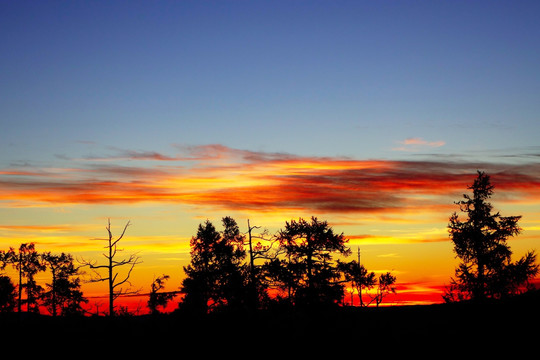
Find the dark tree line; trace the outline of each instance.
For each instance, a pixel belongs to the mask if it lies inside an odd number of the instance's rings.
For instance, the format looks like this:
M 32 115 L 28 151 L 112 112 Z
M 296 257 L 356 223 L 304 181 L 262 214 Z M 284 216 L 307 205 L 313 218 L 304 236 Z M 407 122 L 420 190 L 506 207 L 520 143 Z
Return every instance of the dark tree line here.
M 241 233 L 235 220 L 230 217 L 222 218 L 223 229 L 220 233 L 210 221 L 200 224 L 196 235 L 191 240 L 191 263 L 183 268 L 186 276 L 182 283 L 181 292 L 185 295 L 179 308 L 202 313 L 218 308 L 247 309 L 263 308 L 275 304 L 285 304 L 298 307 L 315 306 L 332 306 L 342 304 L 345 296 L 345 287 L 349 284 L 359 289 L 378 287 L 376 294 L 372 299 L 377 305 L 381 303 L 384 296 L 394 290 L 395 277 L 388 273 L 377 278 L 356 261 L 346 262 L 342 260 L 351 254 L 345 235 L 335 233 L 326 221 L 321 221 L 314 217 L 309 220 L 302 219 L 286 222 L 285 227 L 271 238 L 264 238 L 255 245 L 252 244 L 253 228 L 248 224 L 248 239 Z M 263 262 L 256 265 L 255 259 Z
M 344 233 L 335 233 L 326 221 L 321 221 L 315 217 L 288 221 L 283 228 L 272 236 L 266 231 L 255 233 L 260 227 L 247 223 L 247 232 L 242 233 L 236 221 L 230 217 L 223 217 L 220 231 L 208 220 L 198 226 L 196 234 L 190 241 L 191 262 L 183 268 L 185 276 L 178 291 L 163 291 L 169 276 L 164 274 L 154 279 L 151 285 L 147 304 L 151 313 L 156 314 L 170 302 L 179 291 L 183 295 L 178 309 L 201 314 L 223 309 L 261 309 L 276 306 L 303 307 L 329 307 L 343 304 L 348 289 L 357 293 L 359 306 L 380 305 L 387 295 L 395 291 L 396 277 L 389 272 L 378 276 L 367 270 L 358 260 L 347 260 L 352 253 Z M 456 212 L 451 215 L 448 228 L 456 257 L 461 261 L 443 298 L 447 302 L 470 300 L 502 299 L 527 290 L 530 286 L 529 281 L 538 275 L 539 268 L 534 250 L 513 263 L 507 239 L 521 233 L 518 223 L 520 216 L 502 217 L 488 201 L 494 192 L 488 175 L 478 171 L 478 176 L 470 187 L 473 195 L 463 194 L 464 199 L 456 203 L 466 216 L 461 218 Z M 84 314 L 83 305 L 88 302 L 81 291 L 80 268 L 87 267 L 97 274 L 91 281 L 102 281 L 108 284 L 110 317 L 119 311 L 114 305 L 114 299 L 133 292 L 124 288 L 134 268 L 141 261 L 135 254 L 119 260 L 118 242 L 125 236 L 128 222 L 119 237 L 113 238 L 109 221 L 106 240 L 105 264 L 83 260 L 78 268 L 69 254 L 38 253 L 33 243 L 21 244 L 19 248 L 0 252 L 0 271 L 11 265 L 17 272 L 18 286 L 14 285 L 10 278 L 0 274 L 0 312 L 19 311 L 38 312 L 40 306 L 46 307 L 52 316 Z M 37 273 L 48 270 L 50 279 L 43 288 L 35 281 Z M 119 272 L 120 267 L 127 269 L 122 276 Z
M 373 302 L 378 306 L 387 294 L 395 291 L 396 277 L 390 273 L 382 274 L 378 277 L 363 266 L 359 260 L 344 261 L 352 253 L 343 234 L 336 234 L 326 221 L 320 221 L 313 216 L 310 221 L 303 219 L 289 221 L 271 240 L 269 245 L 263 246 L 260 241 L 254 248 L 251 240 L 253 227 L 248 222 L 249 266 L 243 263 L 246 253 L 242 246 L 245 242 L 233 218 L 223 218 L 224 231 L 220 234 L 209 221 L 200 225 L 197 234 L 192 240 L 192 262 L 184 269 L 187 276 L 182 285 L 182 292 L 186 295 L 181 306 L 203 312 L 225 305 L 229 307 L 260 307 L 278 301 L 297 306 L 326 306 L 339 304 L 344 300 L 346 284 L 357 291 L 360 307 Z M 530 281 L 539 274 L 535 251 L 530 251 L 516 262 L 512 262 L 510 248 L 506 240 L 521 233 L 518 223 L 520 216 L 503 217 L 497 212 L 493 214 L 493 207 L 488 201 L 494 189 L 489 176 L 479 171 L 473 184 L 467 188 L 472 191 L 472 195 L 464 194 L 464 199 L 456 203 L 468 218 L 462 220 L 455 212 L 451 215 L 448 227 L 456 256 L 461 261 L 443 298 L 447 302 L 471 300 L 499 299 L 518 294 L 531 288 Z M 363 289 L 375 289 L 367 304 L 363 303 Z M 265 260 L 262 264 L 254 264 L 256 258 Z
M 109 315 L 114 316 L 118 311 L 114 305 L 114 300 L 120 296 L 135 293 L 127 290 L 121 286 L 129 283 L 129 278 L 135 265 L 139 263 L 139 257 L 134 254 L 120 260 L 117 255 L 123 250 L 118 247 L 118 242 L 124 237 L 129 221 L 125 226 L 120 236 L 115 239 L 112 234 L 110 220 L 106 228 L 108 235 L 107 239 L 95 239 L 107 241 L 106 251 L 103 255 L 107 261 L 103 264 L 99 264 L 95 261 L 82 260 L 76 266 L 72 255 L 63 253 L 57 255 L 50 252 L 38 253 L 34 243 L 21 244 L 18 250 L 11 248 L 7 251 L 0 251 L 0 270 L 4 270 L 6 266 L 11 265 L 18 273 L 18 290 L 13 284 L 10 278 L 4 275 L 0 275 L 0 312 L 13 311 L 16 305 L 18 313 L 22 312 L 22 307 L 26 304 L 26 311 L 38 313 L 40 306 L 44 306 L 52 316 L 63 315 L 81 315 L 86 313 L 82 305 L 89 302 L 83 295 L 81 288 L 81 268 L 87 267 L 94 272 L 94 276 L 88 282 L 107 282 L 109 292 Z M 36 273 L 48 270 L 51 276 L 51 281 L 44 288 L 35 281 Z M 120 275 L 119 268 L 128 266 L 127 274 Z M 157 292 L 157 288 L 153 288 L 153 292 Z M 102 269 L 107 275 L 101 274 Z M 21 297 L 25 292 L 26 298 Z M 162 294 L 158 298 L 164 298 Z
M 39 312 L 39 305 L 45 306 L 52 315 L 66 315 L 83 314 L 82 304 L 89 302 L 82 294 L 79 276 L 79 270 L 74 264 L 73 257 L 69 254 L 62 253 L 58 255 L 49 252 L 38 253 L 33 243 L 22 243 L 18 249 L 11 248 L 7 251 L 0 251 L 0 269 L 2 270 L 10 264 L 18 273 L 18 288 L 14 286 L 10 278 L 4 275 L 0 276 L 0 312 L 13 311 L 16 306 L 19 313 L 25 305 L 27 312 Z M 36 282 L 35 278 L 38 273 L 49 269 L 51 277 L 45 288 Z M 27 294 L 26 299 L 22 298 L 23 293 Z

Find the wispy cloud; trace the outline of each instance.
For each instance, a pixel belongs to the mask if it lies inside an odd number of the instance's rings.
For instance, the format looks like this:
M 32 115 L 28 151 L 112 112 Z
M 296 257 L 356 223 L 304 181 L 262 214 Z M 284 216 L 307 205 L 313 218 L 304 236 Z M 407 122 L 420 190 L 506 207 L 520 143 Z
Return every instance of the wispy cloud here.
M 377 213 L 419 209 L 433 209 L 452 202 L 449 197 L 460 196 L 473 181 L 477 169 L 484 170 L 491 175 L 495 186 L 504 193 L 503 198 L 510 200 L 538 199 L 540 186 L 540 163 L 516 165 L 457 161 L 451 162 L 435 158 L 431 161 L 360 160 L 335 157 L 308 157 L 289 154 L 259 152 L 236 149 L 220 145 L 176 147 L 179 153 L 175 155 L 182 163 L 170 163 L 167 156 L 146 156 L 142 153 L 126 151 L 133 157 L 155 160 L 151 163 L 128 166 L 120 161 L 106 162 L 72 161 L 69 168 L 27 169 L 23 172 L 10 169 L 0 169 L 0 196 L 8 206 L 26 206 L 47 204 L 167 202 L 174 202 L 220 209 L 259 212 L 298 210 L 310 213 Z
M 108 147 L 109 152 L 107 154 L 103 155 L 90 154 L 79 158 L 71 158 L 64 154 L 57 154 L 56 157 L 60 159 L 67 160 L 92 161 L 131 161 L 129 160 L 138 161 L 183 161 L 187 159 L 180 156 L 173 156 L 154 151 L 134 150 L 115 148 L 117 147 Z
M 404 140 L 399 142 L 400 146 L 393 148 L 393 150 L 400 151 L 419 151 L 428 148 L 437 148 L 445 145 L 445 142 L 441 140 L 437 141 L 428 141 L 421 138 L 415 138 L 408 138 Z

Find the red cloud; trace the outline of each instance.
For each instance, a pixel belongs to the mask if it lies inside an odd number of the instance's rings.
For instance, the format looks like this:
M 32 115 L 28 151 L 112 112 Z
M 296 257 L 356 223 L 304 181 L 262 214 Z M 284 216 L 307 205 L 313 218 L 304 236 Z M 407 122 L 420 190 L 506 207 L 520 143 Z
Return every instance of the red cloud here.
M 266 211 L 281 209 L 296 209 L 320 212 L 369 212 L 398 211 L 404 208 L 419 208 L 451 203 L 448 197 L 458 200 L 472 182 L 478 168 L 490 174 L 497 190 L 520 198 L 537 197 L 540 183 L 540 165 L 535 164 L 508 166 L 503 164 L 426 161 L 367 161 L 344 158 L 302 157 L 288 154 L 256 152 L 233 149 L 219 145 L 186 148 L 177 159 L 184 159 L 182 165 L 148 167 L 89 164 L 84 163 L 78 167 L 48 172 L 44 170 L 20 172 L 7 169 L 0 172 L 0 195 L 2 199 L 20 203 L 42 202 L 47 203 L 127 203 L 148 201 L 175 202 L 236 210 Z M 170 157 L 149 153 L 137 153 L 135 158 L 153 159 L 161 164 Z

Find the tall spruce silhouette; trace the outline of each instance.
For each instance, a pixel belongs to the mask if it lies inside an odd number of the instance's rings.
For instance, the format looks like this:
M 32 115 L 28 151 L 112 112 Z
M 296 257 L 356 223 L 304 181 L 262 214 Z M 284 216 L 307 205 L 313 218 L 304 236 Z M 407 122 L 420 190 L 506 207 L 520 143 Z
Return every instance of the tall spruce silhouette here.
M 521 233 L 521 229 L 518 225 L 521 216 L 511 216 L 503 217 L 497 212 L 493 212 L 493 207 L 489 201 L 494 191 L 494 187 L 491 183 L 489 176 L 483 172 L 479 171 L 477 177 L 468 189 L 472 190 L 472 195 L 464 194 L 464 199 L 456 203 L 462 212 L 466 214 L 466 218 L 462 220 L 456 212 L 451 215 L 448 226 L 451 239 L 454 244 L 454 251 L 461 262 L 455 271 L 455 275 L 447 292 L 444 296 L 445 301 L 465 300 L 469 299 L 482 301 L 488 298 L 501 298 L 515 293 L 537 274 L 539 269 L 536 263 L 536 254 L 532 250 L 517 262 L 512 263 L 511 258 L 512 253 L 506 240 Z

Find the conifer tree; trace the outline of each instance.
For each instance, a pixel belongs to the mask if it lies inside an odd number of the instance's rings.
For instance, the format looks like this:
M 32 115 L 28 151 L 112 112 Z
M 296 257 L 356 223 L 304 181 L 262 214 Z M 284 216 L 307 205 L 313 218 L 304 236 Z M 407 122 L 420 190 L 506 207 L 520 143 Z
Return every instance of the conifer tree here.
M 319 221 L 316 217 L 312 217 L 310 222 L 301 218 L 297 221 L 286 222 L 286 226 L 278 235 L 280 246 L 284 248 L 287 260 L 285 264 L 288 273 L 287 278 L 294 279 L 294 288 L 290 289 L 294 294 L 294 300 L 297 305 L 309 305 L 334 304 L 342 300 L 343 294 L 343 285 L 340 281 L 341 274 L 338 268 L 338 263 L 332 258 L 336 254 L 348 256 L 351 252 L 347 245 L 347 240 L 344 235 L 335 233 L 326 221 Z
M 43 294 L 43 299 L 45 304 L 49 309 L 52 315 L 55 316 L 60 312 L 61 315 L 67 315 L 82 314 L 83 310 L 81 304 L 88 302 L 80 289 L 80 279 L 76 276 L 79 275 L 78 268 L 74 266 L 72 255 L 63 253 L 56 255 L 48 252 L 41 255 L 45 266 L 51 271 L 51 283 L 47 285 L 48 291 Z
M 17 252 L 12 247 L 6 252 L 2 252 L 0 257 L 3 263 L 3 267 L 10 263 L 17 271 L 19 280 L 18 291 L 18 312 L 22 312 L 22 305 L 25 301 L 27 305 L 27 311 L 32 312 L 38 312 L 38 300 L 43 290 L 41 286 L 36 283 L 34 276 L 39 272 L 45 270 L 45 267 L 38 252 L 36 251 L 34 243 L 22 243 Z M 26 294 L 26 300 L 22 300 L 23 288 Z
M 500 298 L 514 293 L 531 278 L 539 272 L 535 253 L 531 251 L 516 263 L 511 262 L 512 251 L 506 241 L 511 237 L 518 235 L 521 231 L 518 222 L 522 216 L 513 216 L 503 217 L 497 212 L 493 212 L 493 207 L 488 201 L 493 194 L 494 187 L 491 183 L 489 176 L 480 171 L 472 186 L 467 187 L 472 191 L 472 195 L 464 194 L 464 199 L 456 203 L 466 215 L 466 219 L 461 219 L 456 212 L 451 215 L 448 227 L 451 239 L 454 244 L 454 251 L 461 262 L 455 272 L 456 279 L 452 279 L 451 285 L 444 297 L 448 301 L 467 299 L 482 300 L 489 298 Z
M 197 235 L 191 239 L 191 263 L 184 267 L 186 277 L 182 283 L 182 291 L 185 296 L 182 302 L 181 306 L 196 312 L 205 313 L 213 308 L 227 306 L 228 308 L 242 306 L 246 298 L 246 290 L 247 278 L 243 263 L 246 253 L 243 247 L 244 237 L 240 232 L 236 221 L 230 217 L 224 217 L 222 221 L 224 229 L 220 234 L 208 219 L 204 224 L 199 224 Z

